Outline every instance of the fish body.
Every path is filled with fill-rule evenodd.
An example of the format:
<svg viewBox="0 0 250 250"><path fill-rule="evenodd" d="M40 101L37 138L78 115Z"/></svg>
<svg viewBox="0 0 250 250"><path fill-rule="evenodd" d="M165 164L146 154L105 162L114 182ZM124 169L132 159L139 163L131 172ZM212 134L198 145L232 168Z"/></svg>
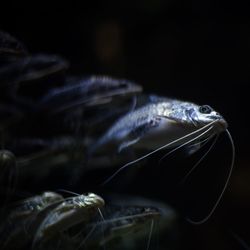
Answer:
<svg viewBox="0 0 250 250"><path fill-rule="evenodd" d="M148 206L125 206L121 207L112 205L107 208L107 211L104 211L104 216L105 220L100 224L100 232L104 231L105 235L103 239L97 241L100 245L98 246L104 246L109 243L117 244L120 240L124 247L128 244L126 244L128 237L130 242L129 247L132 242L137 240L140 238L145 239L148 235L148 229L149 223L153 220L159 220L162 216L160 212L157 208Z"/></svg>
<svg viewBox="0 0 250 250"><path fill-rule="evenodd" d="M164 240L169 232L173 232L177 223L177 215L175 211L164 203L157 202L139 197L135 197L120 195L111 195L110 200L102 211L104 220L99 220L98 218L86 228L88 233L94 226L95 229L86 242L86 247L89 248L105 247L119 249L141 249L141 248L149 238L149 230L156 231L159 237L159 232L164 232ZM156 222L156 228L153 228L153 223Z"/></svg>
<svg viewBox="0 0 250 250"><path fill-rule="evenodd" d="M102 106L105 104L109 103L114 99L118 97L120 98L129 97L133 95L142 91L141 86L133 82L128 81L124 79L117 79L104 76L92 76L78 79L76 78L69 79L67 84L64 86L51 89L43 98L41 101L41 107L45 108L48 107L53 107L53 109L57 108L57 112L79 107L85 107Z"/></svg>
<svg viewBox="0 0 250 250"><path fill-rule="evenodd" d="M99 196L90 192L88 195L81 195L73 197L66 199L49 213L40 225L35 236L34 243L36 243L41 240L47 240L63 231L64 231L77 224L86 221L90 220L93 214L97 212L100 207L104 206L104 200Z"/></svg>
<svg viewBox="0 0 250 250"><path fill-rule="evenodd" d="M40 195L37 195L18 202L9 207L6 208L6 212L7 214L6 218L2 218L3 222L0 228L0 245L1 249L23 249L26 244L31 240L35 228L39 225L39 221L43 214L41 212L49 209L52 205L57 203L63 200L63 197L59 194L52 192L45 192Z"/></svg>
<svg viewBox="0 0 250 250"><path fill-rule="evenodd" d="M200 106L190 102L185 102L177 100L157 97L154 97L151 102L127 114L118 120L97 142L90 151L94 152L99 148L109 144L113 144L118 145L118 152L132 145L137 148L155 149L157 147L161 145L166 144L195 131L196 130L212 122L217 121L215 125L212 133L218 133L227 127L227 123L222 116L207 105ZM171 147L178 146L178 143L171 145ZM181 143L186 142L182 140Z"/></svg>
<svg viewBox="0 0 250 250"><path fill-rule="evenodd" d="M63 198L61 195L54 192L45 192L40 195L37 195L33 197L27 199L21 202L17 203L15 208L9 217L13 220L22 219L26 217L34 215L36 213L41 211L47 207L55 203L59 202L63 200Z"/></svg>

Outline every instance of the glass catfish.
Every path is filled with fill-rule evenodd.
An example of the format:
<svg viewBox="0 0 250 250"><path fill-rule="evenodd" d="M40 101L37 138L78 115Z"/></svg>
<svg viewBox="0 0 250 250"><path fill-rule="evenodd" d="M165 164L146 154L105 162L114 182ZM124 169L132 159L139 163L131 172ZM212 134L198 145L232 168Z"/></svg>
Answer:
<svg viewBox="0 0 250 250"><path fill-rule="evenodd" d="M213 142L208 150L192 168L188 175L193 171L206 156L217 140L218 136L225 131L230 141L232 150L232 157L228 175L222 191L217 199L216 203L207 217L203 220L196 223L201 223L207 220L216 208L226 188L231 175L234 163L235 153L235 149L233 140L227 128L228 124L220 114L207 105L199 105L189 102L155 96L151 96L149 102L142 106L126 114L113 124L108 130L93 146L90 150L90 156L102 148L107 148L108 145L114 145L118 153L130 147L149 150L149 153L127 163L121 167L102 184L105 185L119 173L126 168L140 161L161 150L166 149L170 150L162 159L171 153L186 146L191 154L195 152L209 141L214 138Z"/></svg>
<svg viewBox="0 0 250 250"><path fill-rule="evenodd" d="M185 102L177 100L153 96L150 97L151 101L145 105L128 113L119 119L94 145L90 150L91 154L102 147L110 144L117 145L117 151L119 152L131 146L138 148L144 148L154 150L160 146L165 144L165 147L173 148L193 139L203 139L212 135L218 134L227 129L227 123L220 114L207 105L200 106L190 102Z"/></svg>

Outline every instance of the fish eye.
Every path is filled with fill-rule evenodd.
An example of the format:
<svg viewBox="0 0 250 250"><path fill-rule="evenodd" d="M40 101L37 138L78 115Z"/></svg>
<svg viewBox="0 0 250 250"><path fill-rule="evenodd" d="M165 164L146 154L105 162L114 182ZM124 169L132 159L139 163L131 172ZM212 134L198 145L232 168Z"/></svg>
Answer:
<svg viewBox="0 0 250 250"><path fill-rule="evenodd" d="M211 107L207 105L204 105L199 107L199 112L203 114L210 114L212 112L212 108Z"/></svg>

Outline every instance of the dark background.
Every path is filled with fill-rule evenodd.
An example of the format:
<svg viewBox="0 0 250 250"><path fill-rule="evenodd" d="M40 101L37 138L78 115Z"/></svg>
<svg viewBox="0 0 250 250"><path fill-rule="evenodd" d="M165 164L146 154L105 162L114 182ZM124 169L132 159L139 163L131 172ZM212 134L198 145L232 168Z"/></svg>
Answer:
<svg viewBox="0 0 250 250"><path fill-rule="evenodd" d="M208 104L220 112L228 122L230 131L235 141L236 149L236 159L235 170L226 194L213 219L204 225L197 227L184 223L183 230L183 249L230 249L243 249L227 231L231 229L241 236L250 245L249 220L250 197L249 144L250 137L248 120L249 112L249 93L247 86L249 82L250 53L250 17L248 3L232 1L223 2L219 1L179 1L148 0L144 1L130 2L105 1L101 3L84 1L80 4L60 5L53 9L50 5L45 6L39 3L35 6L12 5L12 7L1 8L0 23L0 28L8 32L22 41L32 53L43 52L63 55L71 64L70 73L83 75L102 74L130 79L142 85L146 92L192 101L201 104ZM214 172L209 177L212 186ZM221 155L221 157L227 159L229 155Z"/></svg>

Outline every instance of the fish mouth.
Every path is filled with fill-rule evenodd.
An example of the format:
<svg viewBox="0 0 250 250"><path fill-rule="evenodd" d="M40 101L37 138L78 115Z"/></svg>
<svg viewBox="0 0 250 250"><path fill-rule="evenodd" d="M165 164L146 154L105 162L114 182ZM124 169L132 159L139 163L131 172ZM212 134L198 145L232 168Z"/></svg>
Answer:
<svg viewBox="0 0 250 250"><path fill-rule="evenodd" d="M217 131L220 132L224 131L228 128L228 124L225 119L221 118L217 119L217 121L214 126L215 126Z"/></svg>

